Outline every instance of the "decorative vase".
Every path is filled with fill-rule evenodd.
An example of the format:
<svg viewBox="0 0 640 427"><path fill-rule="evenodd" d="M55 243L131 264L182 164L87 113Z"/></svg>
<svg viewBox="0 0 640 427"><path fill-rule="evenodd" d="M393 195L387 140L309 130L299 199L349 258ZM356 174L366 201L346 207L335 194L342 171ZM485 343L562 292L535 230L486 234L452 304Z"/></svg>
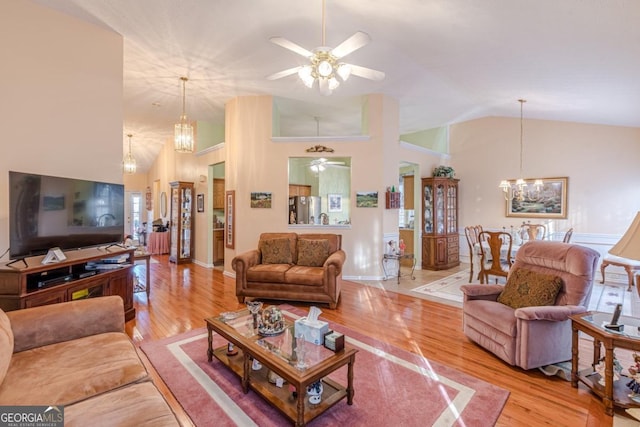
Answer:
<svg viewBox="0 0 640 427"><path fill-rule="evenodd" d="M321 379L307 386L307 394L309 397L309 403L314 404L320 404L323 391L323 385Z"/></svg>

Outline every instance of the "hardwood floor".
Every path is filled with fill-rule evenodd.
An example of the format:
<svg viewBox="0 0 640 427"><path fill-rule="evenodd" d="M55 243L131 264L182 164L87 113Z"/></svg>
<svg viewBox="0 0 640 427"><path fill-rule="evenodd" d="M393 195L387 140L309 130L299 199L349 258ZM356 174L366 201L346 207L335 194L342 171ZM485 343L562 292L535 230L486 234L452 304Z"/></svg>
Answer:
<svg viewBox="0 0 640 427"><path fill-rule="evenodd" d="M581 385L578 389L572 388L570 382L557 378L549 378L537 370L525 371L507 365L466 338L462 331L462 309L346 281L343 287L340 301L335 311L321 304L323 318L343 324L362 333L413 352L509 390L511 394L498 421L498 426L612 426L612 418L605 415L600 400ZM136 319L127 323L127 333L138 343L144 340L155 340L205 326L204 318L221 312L243 308L235 298L235 280L225 276L218 270L204 268L194 264L176 265L168 262L168 256L153 256L160 262L151 264L151 294L148 302L145 292L135 293ZM453 272L429 272L420 270L415 272L423 280L436 280ZM591 348L586 341L581 347L581 364L587 364L591 357ZM179 407L166 388L159 385L175 409ZM137 266L136 272L144 282L145 266ZM307 310L310 304L289 303Z"/></svg>

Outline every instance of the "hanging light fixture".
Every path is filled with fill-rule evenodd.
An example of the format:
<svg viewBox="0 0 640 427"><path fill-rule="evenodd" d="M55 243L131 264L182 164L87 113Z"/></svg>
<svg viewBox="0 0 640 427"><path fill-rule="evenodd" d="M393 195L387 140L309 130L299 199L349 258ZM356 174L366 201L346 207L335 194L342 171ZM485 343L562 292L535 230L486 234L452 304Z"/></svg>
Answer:
<svg viewBox="0 0 640 427"><path fill-rule="evenodd" d="M542 179L536 179L533 184L534 190L529 190L529 184L522 178L523 164L523 106L526 101L525 99L518 99L520 106L520 171L519 177L514 184L508 180L502 180L499 185L503 192L506 200L518 199L519 200L524 200L525 196L535 197L540 191L543 185Z"/></svg>
<svg viewBox="0 0 640 427"><path fill-rule="evenodd" d="M123 160L123 169L124 173L130 174L134 174L136 171L136 159L132 156L131 147L131 142L132 134L127 134L129 141L128 152L125 156Z"/></svg>
<svg viewBox="0 0 640 427"><path fill-rule="evenodd" d="M175 125L174 140L175 151L182 153L192 153L194 150L194 146L193 129L192 125L188 122L186 114L186 90L185 88L188 77L181 77L182 85L182 114L180 118L180 122Z"/></svg>

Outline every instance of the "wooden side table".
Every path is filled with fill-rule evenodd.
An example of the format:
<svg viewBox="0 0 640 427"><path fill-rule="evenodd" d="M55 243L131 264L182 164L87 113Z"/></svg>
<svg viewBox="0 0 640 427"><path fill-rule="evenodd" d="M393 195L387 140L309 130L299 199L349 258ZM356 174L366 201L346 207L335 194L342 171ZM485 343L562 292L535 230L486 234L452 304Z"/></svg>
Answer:
<svg viewBox="0 0 640 427"><path fill-rule="evenodd" d="M145 289L147 296L147 298L149 298L150 292L150 262L151 254L149 253L140 253L134 252L134 256L133 257L134 261L141 260L145 260L146 262L146 289Z"/></svg>
<svg viewBox="0 0 640 427"><path fill-rule="evenodd" d="M612 416L614 412L614 406L625 408L638 407L640 403L636 403L628 396L631 391L626 385L630 378L622 377L617 381L613 381L614 349L619 348L635 351L640 351L640 319L626 316L621 316L618 323L624 325L624 330L620 332L612 331L603 326L611 321L612 313L589 312L570 316L572 323L572 367L571 384L574 388L578 388L578 382L582 382L594 393L602 399L606 414ZM579 357L579 331L593 337L594 343L593 362L591 368L579 371L578 367ZM604 385L600 384L601 376L595 370L595 366L601 362L601 346L605 349L604 361L605 365L604 374Z"/></svg>
<svg viewBox="0 0 640 427"><path fill-rule="evenodd" d="M391 276L387 274L387 269L386 265L390 260L394 260L397 264L398 271L397 272L397 281L398 285L402 276L401 271L401 267L402 265L400 261L405 259L412 260L412 266L410 274L411 279L415 281L414 270L415 272L416 260L413 253L406 253L401 255L399 254L387 254L383 255L382 261L382 265L384 274L384 279L382 280L386 280Z"/></svg>

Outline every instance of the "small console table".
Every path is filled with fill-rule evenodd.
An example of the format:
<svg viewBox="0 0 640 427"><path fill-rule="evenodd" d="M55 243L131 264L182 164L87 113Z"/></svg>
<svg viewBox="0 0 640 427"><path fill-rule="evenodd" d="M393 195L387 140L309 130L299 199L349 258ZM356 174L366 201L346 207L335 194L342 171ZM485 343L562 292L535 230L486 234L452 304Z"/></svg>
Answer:
<svg viewBox="0 0 640 427"><path fill-rule="evenodd" d="M629 397L631 390L625 386L630 378L623 376L617 381L613 381L614 357L614 348L620 348L640 352L640 319L621 315L618 324L623 325L623 330L619 332L605 328L604 325L609 323L612 318L612 313L594 312L587 312L570 316L572 324L572 368L571 383L572 387L577 388L580 381L584 384L602 400L606 414L612 416L614 412L614 407L630 408L640 406L640 401ZM591 367L579 371L579 331L593 337L593 359ZM604 380L594 368L604 359ZM605 355L601 360L601 351L604 347Z"/></svg>
<svg viewBox="0 0 640 427"><path fill-rule="evenodd" d="M640 262L633 260L610 255L607 255L603 260L600 269L601 269L602 279L601 283L605 283L605 268L611 265L624 268L628 276L628 291L631 291L631 289L634 284L634 275L640 271ZM640 288L638 288L638 293L640 296Z"/></svg>
<svg viewBox="0 0 640 427"><path fill-rule="evenodd" d="M412 260L412 265L410 274L409 274L412 280L415 280L414 271L415 271L416 261L414 254L410 253L403 254L384 254L382 260L382 264L384 275L384 281L391 277L387 272L387 263L393 260L397 265L398 270L397 273L397 282L399 285L402 276L401 271L401 260Z"/></svg>

